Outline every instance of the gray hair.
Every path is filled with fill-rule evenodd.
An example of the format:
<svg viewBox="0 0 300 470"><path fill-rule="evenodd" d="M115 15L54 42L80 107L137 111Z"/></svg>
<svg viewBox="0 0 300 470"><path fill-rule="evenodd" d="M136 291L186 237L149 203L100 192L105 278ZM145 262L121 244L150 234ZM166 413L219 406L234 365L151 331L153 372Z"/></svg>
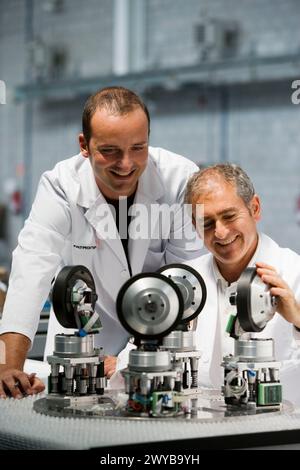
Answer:
<svg viewBox="0 0 300 470"><path fill-rule="evenodd" d="M185 194L185 202L191 204L195 196L198 196L205 191L205 184L210 177L216 175L216 174L220 176L228 183L235 187L237 194L244 202L247 207L255 194L255 190L252 182L244 170L236 164L226 163L224 164L218 164L207 167L193 174L188 181Z"/></svg>

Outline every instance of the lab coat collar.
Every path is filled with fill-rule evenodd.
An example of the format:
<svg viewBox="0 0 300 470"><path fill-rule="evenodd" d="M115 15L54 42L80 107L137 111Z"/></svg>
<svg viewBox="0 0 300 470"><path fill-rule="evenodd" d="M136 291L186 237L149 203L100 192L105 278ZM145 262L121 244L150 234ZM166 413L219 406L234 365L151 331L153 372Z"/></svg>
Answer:
<svg viewBox="0 0 300 470"><path fill-rule="evenodd" d="M88 209L95 203L99 196L102 196L104 202L104 199L96 183L94 175L89 159L83 157L80 152L79 156L81 156L83 161L81 162L80 167L78 171L79 185L80 185L77 200L77 204L83 208Z"/></svg>
<svg viewBox="0 0 300 470"><path fill-rule="evenodd" d="M148 249L152 238L152 234L155 233L156 227L159 220L159 211L151 211L151 204L157 204L158 199L162 197L165 193L165 189L160 175L150 154L149 156L148 164L139 181L136 197L134 203L142 206L147 214L151 214L150 226L151 230L147 237L134 239L136 240L129 239L128 248L130 263L131 261L132 275L141 272Z"/></svg>
<svg viewBox="0 0 300 470"><path fill-rule="evenodd" d="M151 202L155 202L165 194L164 184L158 171L154 161L152 157L150 152L149 154L148 161L146 168L142 174L139 181L138 194L143 195L145 201L146 199Z"/></svg>

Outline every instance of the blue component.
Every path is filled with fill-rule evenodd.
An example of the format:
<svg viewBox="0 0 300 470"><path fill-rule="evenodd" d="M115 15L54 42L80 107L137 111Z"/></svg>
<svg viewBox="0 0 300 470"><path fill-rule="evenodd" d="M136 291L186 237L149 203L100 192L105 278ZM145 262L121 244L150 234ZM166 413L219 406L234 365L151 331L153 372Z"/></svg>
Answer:
<svg viewBox="0 0 300 470"><path fill-rule="evenodd" d="M253 377L257 376L256 375L256 372L252 370L248 370L248 374Z"/></svg>
<svg viewBox="0 0 300 470"><path fill-rule="evenodd" d="M163 395L162 399L162 403L166 405L167 405L169 400L170 400L170 397L166 394L164 395Z"/></svg>
<svg viewBox="0 0 300 470"><path fill-rule="evenodd" d="M45 303L42 310L44 312L49 312L51 308L51 303L48 298L45 302Z"/></svg>
<svg viewBox="0 0 300 470"><path fill-rule="evenodd" d="M80 337L84 337L88 334L87 333L84 329L80 329L78 333Z"/></svg>

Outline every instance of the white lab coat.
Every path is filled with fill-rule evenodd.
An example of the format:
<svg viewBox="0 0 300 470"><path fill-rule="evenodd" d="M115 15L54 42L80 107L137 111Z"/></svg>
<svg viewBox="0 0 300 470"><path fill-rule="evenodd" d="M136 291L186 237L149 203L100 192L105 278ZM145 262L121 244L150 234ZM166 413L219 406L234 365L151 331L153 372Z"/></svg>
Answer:
<svg viewBox="0 0 300 470"><path fill-rule="evenodd" d="M201 353L199 369L199 377L201 386L215 387L219 388L222 381L223 370L220 366L223 354L220 326L220 317L221 313L220 308L220 292L213 263L213 257L210 253L187 263L193 267L203 276L207 289L207 299L205 307L198 317L196 331L196 344ZM300 405L300 394L299 390L300 376L300 349L299 345L300 335L291 324L284 319L280 314L276 313L262 332L252 335L257 337L274 339L276 360L282 361L280 375L283 386L284 398L290 400L294 403ZM270 237L260 233L257 251L248 266L254 266L256 261L261 261L273 266L292 289L298 302L300 302L300 256L289 249L280 247Z"/></svg>
<svg viewBox="0 0 300 470"><path fill-rule="evenodd" d="M84 265L89 269L94 277L98 298L96 309L100 316L103 327L96 340L96 344L103 347L106 354L116 355L126 345L129 335L120 324L116 313L115 302L119 289L130 276L126 257L119 235L114 239L107 237L105 224L100 223L99 210L108 206L97 186L89 160L79 155L58 163L52 171L48 171L42 176L31 212L19 237L18 246L14 252L11 277L0 332L19 332L32 340L37 329L40 312L49 292L51 281L59 269L66 265ZM182 262L199 256L199 240L195 236L193 241L180 236L181 228L191 226L190 217L182 218L182 213L177 212L171 226L163 236L161 232L167 228L159 226L158 232L159 215L155 211L151 220L151 225L156 235L152 238L129 240L128 248L132 274L156 270L164 264L174 262ZM185 158L162 149L149 147L148 164L139 181L135 202L149 209L152 204L182 204L186 182L189 176L197 170L197 166ZM52 311L50 318L45 355L53 353L54 334L65 331L59 324Z"/></svg>

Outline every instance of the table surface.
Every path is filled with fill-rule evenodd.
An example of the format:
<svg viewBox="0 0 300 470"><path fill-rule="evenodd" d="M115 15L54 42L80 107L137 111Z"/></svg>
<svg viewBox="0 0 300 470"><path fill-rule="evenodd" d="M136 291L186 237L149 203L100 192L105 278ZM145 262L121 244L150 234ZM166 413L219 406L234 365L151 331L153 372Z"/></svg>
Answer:
<svg viewBox="0 0 300 470"><path fill-rule="evenodd" d="M90 418L58 417L42 415L33 410L34 402L46 395L41 395L17 400L11 398L0 400L0 449L73 449L110 448L114 446L132 446L144 448L154 443L162 446L166 449L168 443L175 446L184 445L190 447L194 444L196 448L227 447L233 448L250 445L257 445L277 443L291 443L300 442L300 409L294 409L290 404L284 405L282 411L251 415L224 417L224 413L211 414L205 405L199 414L200 419L154 418L135 419L121 418ZM209 398L208 391L203 390L200 395L204 405ZM275 437L281 436L279 440ZM285 436L283 440L283 431Z"/></svg>

